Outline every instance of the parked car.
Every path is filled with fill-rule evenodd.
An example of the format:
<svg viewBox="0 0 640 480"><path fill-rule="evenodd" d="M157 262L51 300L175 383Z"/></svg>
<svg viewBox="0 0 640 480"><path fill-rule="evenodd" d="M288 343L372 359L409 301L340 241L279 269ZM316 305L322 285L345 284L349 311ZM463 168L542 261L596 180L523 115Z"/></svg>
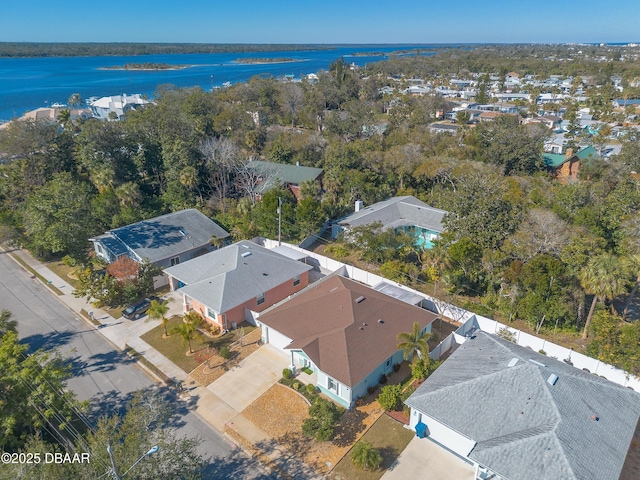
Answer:
<svg viewBox="0 0 640 480"><path fill-rule="evenodd" d="M129 306L123 310L123 316L128 319L137 319L146 314L146 313L150 306L151 301L148 297Z"/></svg>

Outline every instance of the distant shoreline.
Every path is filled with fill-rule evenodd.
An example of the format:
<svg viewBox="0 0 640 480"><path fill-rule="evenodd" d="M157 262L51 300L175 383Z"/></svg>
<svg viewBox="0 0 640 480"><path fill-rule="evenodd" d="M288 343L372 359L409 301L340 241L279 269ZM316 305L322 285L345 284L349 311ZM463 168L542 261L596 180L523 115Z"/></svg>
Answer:
<svg viewBox="0 0 640 480"><path fill-rule="evenodd" d="M232 62L235 63L248 64L259 65L264 64L287 63L292 63L304 61L300 59L288 58L239 58Z"/></svg>
<svg viewBox="0 0 640 480"><path fill-rule="evenodd" d="M172 65L164 63L129 63L122 66L99 67L98 70L132 71L171 71L180 70L192 67L194 65Z"/></svg>

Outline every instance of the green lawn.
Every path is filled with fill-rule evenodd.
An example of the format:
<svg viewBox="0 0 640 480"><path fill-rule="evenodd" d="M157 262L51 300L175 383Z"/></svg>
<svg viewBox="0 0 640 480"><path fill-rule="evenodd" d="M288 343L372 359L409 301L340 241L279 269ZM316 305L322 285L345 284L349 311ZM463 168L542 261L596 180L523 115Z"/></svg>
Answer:
<svg viewBox="0 0 640 480"><path fill-rule="evenodd" d="M177 333L171 333L171 330L182 323L182 316L175 316L169 319L167 329L170 334L169 338L162 338L164 331L161 324L143 335L142 339L188 373L199 365L196 359L197 355L187 356L188 346ZM243 328L231 331L224 336L213 339L196 332L191 342L192 350L197 353L205 350L210 347L214 347L218 349L224 346L228 346L240 338L241 332L245 335L253 331L256 327L243 325Z"/></svg>
<svg viewBox="0 0 640 480"><path fill-rule="evenodd" d="M75 290L79 285L77 279L69 277L68 274L74 272L74 267L70 267L66 265L60 260L45 262L45 266L58 276L63 280L70 284Z"/></svg>
<svg viewBox="0 0 640 480"><path fill-rule="evenodd" d="M364 471L353 465L350 457L351 451L340 461L331 473L329 478L333 480L377 480L381 478L385 472L395 461L399 455L406 447L414 435L414 432L404 428L402 424L393 419L387 415L382 415L363 437L363 439L368 441L381 453L383 460L381 467L375 471Z"/></svg>

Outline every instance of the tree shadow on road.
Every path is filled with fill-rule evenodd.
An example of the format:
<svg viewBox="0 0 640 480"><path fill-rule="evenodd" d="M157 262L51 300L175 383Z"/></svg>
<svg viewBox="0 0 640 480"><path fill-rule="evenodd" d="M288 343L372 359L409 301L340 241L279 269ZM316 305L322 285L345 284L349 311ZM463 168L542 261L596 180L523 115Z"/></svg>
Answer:
<svg viewBox="0 0 640 480"><path fill-rule="evenodd" d="M95 354L86 359L83 359L77 355L68 359L72 369L73 376L81 376L95 372L106 372L113 371L119 365L127 365L135 363L135 359L123 353L113 350L108 352Z"/></svg>
<svg viewBox="0 0 640 480"><path fill-rule="evenodd" d="M259 480L275 480L281 478L272 473L265 467L260 464L256 459L248 457L240 451L235 451L233 454L222 458L212 458L205 467L203 473L202 478L213 479L236 479ZM304 477L294 477L298 479Z"/></svg>
<svg viewBox="0 0 640 480"><path fill-rule="evenodd" d="M33 334L22 339L22 342L29 345L31 353L41 349L46 350L50 350L67 345L75 334L82 333L69 330L65 331L57 331L45 334Z"/></svg>

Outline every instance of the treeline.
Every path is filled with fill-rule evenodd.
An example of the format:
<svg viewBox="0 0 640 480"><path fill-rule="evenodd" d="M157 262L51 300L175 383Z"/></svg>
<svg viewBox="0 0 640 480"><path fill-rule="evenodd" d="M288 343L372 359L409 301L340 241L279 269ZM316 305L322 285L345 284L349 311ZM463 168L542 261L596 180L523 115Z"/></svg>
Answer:
<svg viewBox="0 0 640 480"><path fill-rule="evenodd" d="M348 255L391 278L421 288L485 314L528 325L531 330L552 335L561 333L577 339L582 332L590 336L590 353L638 374L640 353L640 322L625 323L632 318L633 304L624 305L640 271L640 189L637 173L640 169L640 140L632 136L623 139L622 153L606 162L595 159L580 165L579 182L564 184L552 178L541 160L544 134L507 118L460 129L457 135L431 133L428 126L448 104L439 96L380 95L381 87L398 84L384 75L354 72L339 59L314 82L290 83L262 77L208 93L198 89L159 88L155 105L129 113L122 122L46 123L14 122L0 132L0 148L6 164L0 166L0 234L44 257L68 254L82 262L88 251L87 238L110 229L183 208L196 207L218 221L237 239L278 235L278 206L282 213L281 234L294 242L316 231L327 220L352 212L356 199L368 205L395 195L413 195L450 213L445 217L446 235L430 250L419 249L399 233L366 230L330 247L336 255ZM255 192L266 179L252 173L250 157L323 168L322 182L302 184L298 200L287 190L271 189L256 202ZM424 57L407 59L409 67L424 64ZM576 144L587 140L576 134Z"/></svg>
<svg viewBox="0 0 640 480"><path fill-rule="evenodd" d="M242 44L166 43L50 43L0 42L0 57L37 57L112 56L147 55L166 54L195 54L228 53L316 50L330 50L336 47L325 45L259 44Z"/></svg>

